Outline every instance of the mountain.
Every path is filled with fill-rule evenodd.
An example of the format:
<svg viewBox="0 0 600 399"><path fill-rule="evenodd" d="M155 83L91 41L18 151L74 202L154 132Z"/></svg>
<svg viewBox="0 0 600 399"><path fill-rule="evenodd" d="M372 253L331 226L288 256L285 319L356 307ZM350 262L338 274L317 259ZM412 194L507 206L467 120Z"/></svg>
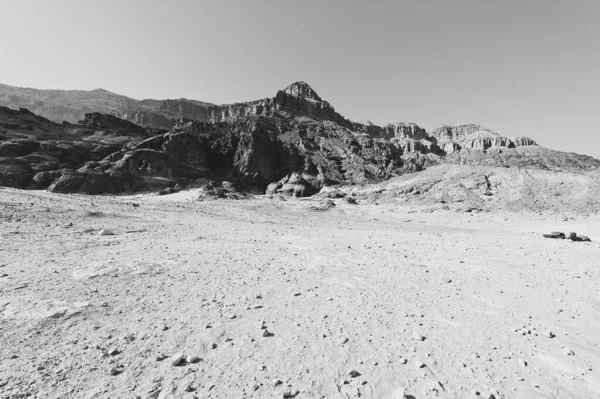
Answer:
<svg viewBox="0 0 600 399"><path fill-rule="evenodd" d="M86 113L97 112L112 115L142 126L151 126L157 128L169 128L183 117L200 120L208 120L208 110L213 104L192 100L183 99L171 100L137 100L101 89L88 91L72 90L43 90L27 88L21 88L0 84L0 105L12 109L25 108L36 114L58 123L65 121L72 123L76 123L84 118Z"/></svg>
<svg viewBox="0 0 600 399"><path fill-rule="evenodd" d="M243 188L310 196L326 186L373 184L438 165L451 164L477 168L510 168L574 174L597 173L600 161L587 156L550 150L525 137L507 137L477 124L447 125L428 131L414 123L401 122L380 126L350 121L339 114L306 83L296 82L265 99L226 105L215 105L187 100L137 101L101 90L89 92L56 92L21 89L15 91L30 104L32 92L36 97L34 109L59 114L61 109L72 113L93 110L76 123L57 123L24 109L16 110L0 106L0 185L65 192L91 193L154 190L175 186L184 187L199 181L231 181Z"/></svg>

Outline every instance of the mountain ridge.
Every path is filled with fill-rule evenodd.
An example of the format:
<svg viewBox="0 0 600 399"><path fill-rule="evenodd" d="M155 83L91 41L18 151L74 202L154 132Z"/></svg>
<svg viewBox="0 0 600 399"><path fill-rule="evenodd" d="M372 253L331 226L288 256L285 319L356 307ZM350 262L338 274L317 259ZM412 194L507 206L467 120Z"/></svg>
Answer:
<svg viewBox="0 0 600 399"><path fill-rule="evenodd" d="M477 124L445 125L429 130L411 122L398 122L381 126L347 120L305 82L295 82L271 97L243 103L204 106L175 100L144 100L134 104L144 108L126 110L121 116L103 112L106 108L127 100L100 90L99 95L112 101L107 104L94 97L86 106L96 110L74 123L57 123L23 108L16 110L0 106L0 185L24 188L93 194L144 191L197 185L199 181L231 181L243 189L255 189L301 196L310 195L332 186L376 184L394 177L421 171L440 164L464 165L468 167L505 168L563 171L577 175L587 171L597 172L600 161L591 157L546 149L531 139L522 137L507 137ZM39 100L38 108L47 109L52 105ZM196 112L197 118L184 118L185 112Z"/></svg>

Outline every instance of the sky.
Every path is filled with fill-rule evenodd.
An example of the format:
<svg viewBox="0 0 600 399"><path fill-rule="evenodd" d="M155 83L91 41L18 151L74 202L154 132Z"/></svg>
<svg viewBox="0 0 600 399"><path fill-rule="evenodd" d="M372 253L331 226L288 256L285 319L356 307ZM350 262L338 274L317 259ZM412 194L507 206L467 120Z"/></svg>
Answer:
<svg viewBox="0 0 600 399"><path fill-rule="evenodd" d="M104 89L139 99L189 98L219 104L273 97L277 91L296 81L305 81L347 119L377 123L414 122L428 129L444 124L478 123L507 136L529 136L545 147L600 157L600 1L596 0L364 0L102 0L0 0L3 18L0 27L0 84L47 89Z"/></svg>

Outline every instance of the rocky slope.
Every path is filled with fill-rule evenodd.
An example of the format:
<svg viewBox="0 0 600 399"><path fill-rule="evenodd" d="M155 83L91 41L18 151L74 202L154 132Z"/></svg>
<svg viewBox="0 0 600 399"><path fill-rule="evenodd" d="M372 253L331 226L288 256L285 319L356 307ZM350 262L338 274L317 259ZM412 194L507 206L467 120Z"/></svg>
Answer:
<svg viewBox="0 0 600 399"><path fill-rule="evenodd" d="M91 193L154 190L177 186L184 187L199 179L232 181L244 189L265 190L270 183L281 181L271 192L276 193L287 184L296 187L285 192L307 196L326 186L374 183L439 164L449 163L493 167L512 167L579 173L599 168L600 161L585 156L549 150L539 146L531 139L505 137L478 125L444 126L428 131L413 123L397 123L384 126L349 121L339 114L306 83L297 82L278 92L273 98L237 104L205 107L206 114L198 114L196 119L180 118L167 129L156 129L157 124L142 127L114 116L97 113L88 114L76 124L57 124L23 109L17 111L0 107L0 181L2 185L23 188L47 188L52 191Z"/></svg>
<svg viewBox="0 0 600 399"><path fill-rule="evenodd" d="M156 100L149 99L141 101L100 89L90 91L70 90L42 90L16 87L0 84L0 105L13 109L25 108L52 121L60 123L64 121L75 123L84 118L87 113L97 112L112 115L139 125L168 129L182 117L200 120L208 120L208 109L212 104L186 99Z"/></svg>

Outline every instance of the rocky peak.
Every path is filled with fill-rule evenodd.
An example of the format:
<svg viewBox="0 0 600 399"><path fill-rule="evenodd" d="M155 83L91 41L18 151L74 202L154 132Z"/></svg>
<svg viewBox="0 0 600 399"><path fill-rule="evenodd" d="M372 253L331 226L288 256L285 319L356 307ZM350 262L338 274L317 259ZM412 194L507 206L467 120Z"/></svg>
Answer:
<svg viewBox="0 0 600 399"><path fill-rule="evenodd" d="M300 81L292 84L287 87L283 90L284 93L298 97L304 98L304 99L316 102L321 102L323 101L317 93L305 82Z"/></svg>

